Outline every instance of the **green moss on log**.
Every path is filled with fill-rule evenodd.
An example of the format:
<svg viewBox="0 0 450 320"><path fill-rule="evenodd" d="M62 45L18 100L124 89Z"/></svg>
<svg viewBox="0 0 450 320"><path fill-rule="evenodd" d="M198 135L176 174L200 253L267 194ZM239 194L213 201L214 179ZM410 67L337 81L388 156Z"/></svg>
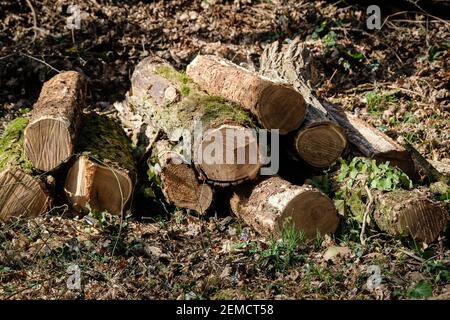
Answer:
<svg viewBox="0 0 450 320"><path fill-rule="evenodd" d="M249 127L256 127L256 122L250 113L237 104L227 100L221 97L209 95L203 91L183 72L179 72L169 65L165 64L157 64L154 68L155 74L165 78L171 82L181 94L181 99L177 101L160 108L153 103L151 97L142 101L136 103L141 106L144 105L149 111L152 118L164 131L169 133L178 128L184 128L192 130L194 120L201 121L204 128L217 126L226 123L233 123Z"/></svg>
<svg viewBox="0 0 450 320"><path fill-rule="evenodd" d="M27 173L32 173L32 166L30 162L26 160L23 147L24 141L24 131L29 122L29 119L21 117L15 119L9 123L2 136L0 139L0 171L7 169L9 167L19 167L23 171Z"/></svg>
<svg viewBox="0 0 450 320"><path fill-rule="evenodd" d="M87 155L92 159L100 164L113 167L127 170L131 176L135 177L136 174L133 156L133 151L131 142L118 122L105 116L94 113L84 114L82 121L82 126L79 137L79 141L77 147L77 152Z"/></svg>

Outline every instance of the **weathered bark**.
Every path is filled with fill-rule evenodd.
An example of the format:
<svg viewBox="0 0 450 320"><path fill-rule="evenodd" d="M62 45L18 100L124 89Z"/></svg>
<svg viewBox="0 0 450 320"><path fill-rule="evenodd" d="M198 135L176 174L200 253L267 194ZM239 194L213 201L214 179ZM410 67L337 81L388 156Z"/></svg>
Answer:
<svg viewBox="0 0 450 320"><path fill-rule="evenodd" d="M52 170L68 159L73 153L76 135L79 123L79 117L85 104L86 88L86 80L80 73L73 71L68 71L55 76L44 84L38 100L33 107L31 120L25 131L25 155L35 168L40 170L47 171Z"/></svg>
<svg viewBox="0 0 450 320"><path fill-rule="evenodd" d="M430 243L436 240L441 232L445 231L448 223L448 212L437 202L432 200L432 196L427 188L409 190L397 189L390 191L383 191L370 188L370 184L367 179L370 173L359 174L352 179L352 183L350 186L348 178L340 182L337 180L338 174L336 171L331 177L333 191L339 192L338 202L343 201L350 214L358 221L362 223L366 214L370 216L372 221L383 231L394 237L401 236L411 236L415 241ZM341 206L337 204L338 209Z"/></svg>
<svg viewBox="0 0 450 320"><path fill-rule="evenodd" d="M76 210L94 209L98 211L106 211L117 215L122 214L130 202L136 179L136 171L130 142L120 125L108 117L91 113L83 116L83 124L79 134L79 141L76 149L79 156L68 172L65 183L65 191L67 196Z"/></svg>
<svg viewBox="0 0 450 320"><path fill-rule="evenodd" d="M316 80L318 72L312 55L305 44L297 38L288 45L282 46L276 41L265 49L261 59L261 72L272 77L279 77L291 84L302 93L309 105L315 110L324 111L341 126L345 133L349 142L364 156L375 159L379 162L389 161L393 165L397 166L415 180L420 179L425 176L429 177L433 180L437 179L436 171L426 160L422 161L417 155L421 155L411 146L405 146L398 143L385 134L369 124L348 112L343 110L342 107L332 104L322 99L317 99L312 92L311 86Z"/></svg>
<svg viewBox="0 0 450 320"><path fill-rule="evenodd" d="M298 75L301 74L309 80L314 80L316 76L316 71L312 62L313 58L308 51L295 42L284 50L276 42L266 48L261 58L261 63L260 74L277 81L286 81L291 84L304 98L306 102L306 117L304 123L293 138L294 153L310 165L317 168L325 168L329 166L333 163L343 154L347 147L347 139L343 129L318 100L314 96L306 81Z"/></svg>
<svg viewBox="0 0 450 320"><path fill-rule="evenodd" d="M165 140L160 140L155 143L154 150L154 154L148 161L156 163L160 166L160 174L163 193L168 202L173 204L180 208L190 209L203 214L211 207L213 200L213 189L207 184L197 178L197 173L190 164L183 162L183 158L179 152L175 151L169 141Z"/></svg>
<svg viewBox="0 0 450 320"><path fill-rule="evenodd" d="M135 111L149 118L152 126L163 131L172 142L182 141L186 146L184 157L192 156L195 167L206 180L214 184L223 185L233 184L255 178L261 166L257 140L255 136L245 136L256 126L254 122L246 111L237 105L220 97L211 96L200 90L196 84L187 76L178 72L168 64L147 57L137 65L131 80L132 86L129 101ZM239 162L235 159L242 153L247 155L245 161ZM238 143L242 138L246 138L244 142ZM227 163L225 158L234 160ZM221 144L217 143L219 139L223 140Z"/></svg>
<svg viewBox="0 0 450 320"><path fill-rule="evenodd" d="M267 78L245 69L229 61L217 56L207 55L199 55L187 66L187 74L203 89L212 94L224 97L241 105L255 115L263 127L267 129L279 129L281 134L286 134L299 128L303 121L305 116L305 102L302 96L288 85L275 82Z"/></svg>
<svg viewBox="0 0 450 320"><path fill-rule="evenodd" d="M393 236L409 235L417 241L421 241L426 243L430 243L436 240L440 234L446 230L448 223L448 213L439 203L431 200L429 196L416 190L411 191L401 190L397 190L387 193L375 193L376 207L373 217L378 227L383 231Z"/></svg>
<svg viewBox="0 0 450 320"><path fill-rule="evenodd" d="M25 127L28 123L28 119L22 118L17 118L10 123L0 139L0 220L6 220L13 216L30 217L34 217L44 213L52 202L44 183L38 178L33 176L30 163L25 159L23 150L24 134Z"/></svg>
<svg viewBox="0 0 450 320"><path fill-rule="evenodd" d="M259 233L266 236L272 234L279 235L283 228L286 221L291 221L297 231L303 232L306 238L310 239L315 237L318 232L322 235L332 233L336 230L339 221L337 213L333 203L328 197L318 190L308 185L298 186L290 183L284 180L279 177L275 176L251 186L239 186L235 191L230 203L233 212L246 223L251 226Z"/></svg>

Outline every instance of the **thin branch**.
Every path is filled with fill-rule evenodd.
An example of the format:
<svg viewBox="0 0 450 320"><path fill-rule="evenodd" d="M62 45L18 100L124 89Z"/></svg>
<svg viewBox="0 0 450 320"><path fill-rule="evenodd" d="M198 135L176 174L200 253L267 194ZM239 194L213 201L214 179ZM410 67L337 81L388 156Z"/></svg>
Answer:
<svg viewBox="0 0 450 320"><path fill-rule="evenodd" d="M58 73L61 73L61 71L52 66L43 60L40 59L32 56L25 53L19 53L22 55L29 58L39 62L45 65Z"/></svg>

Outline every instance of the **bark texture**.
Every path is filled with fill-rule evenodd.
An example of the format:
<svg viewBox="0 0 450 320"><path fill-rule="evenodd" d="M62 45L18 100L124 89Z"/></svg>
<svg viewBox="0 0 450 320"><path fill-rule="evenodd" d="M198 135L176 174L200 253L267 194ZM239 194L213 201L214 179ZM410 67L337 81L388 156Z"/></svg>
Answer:
<svg viewBox="0 0 450 320"><path fill-rule="evenodd" d="M448 212L438 203L432 200L427 195L416 190L411 191L401 190L396 190L392 192L376 194L376 202L377 206L374 212L374 219L379 228L384 231L393 236L409 235L414 239L421 242L430 243L436 240L440 234L446 230L448 223Z"/></svg>
<svg viewBox="0 0 450 320"><path fill-rule="evenodd" d="M298 186L290 183L284 180L276 176L250 186L240 186L235 191L230 203L233 212L247 224L251 226L258 232L263 235L280 234L284 226L285 222L290 221L294 224L296 230L303 232L306 238L310 239L315 237L318 232L322 235L333 233L336 229L339 221L337 213L333 203L328 197L318 190L308 185Z"/></svg>
<svg viewBox="0 0 450 320"><path fill-rule="evenodd" d="M175 150L168 140L158 140L155 144L153 157L149 159L152 163L150 165L158 164L160 169L160 174L163 193L168 202L173 204L180 208L194 210L199 213L204 214L211 207L214 196L213 188L204 181L199 180L196 172L190 164L183 162L183 158L180 153Z"/></svg>
<svg viewBox="0 0 450 320"><path fill-rule="evenodd" d="M199 55L187 66L187 74L204 90L211 94L222 96L241 105L255 115L263 127L267 129L279 129L281 134L286 134L299 128L305 117L305 102L302 96L288 85L276 82L238 66L229 61L217 56L207 55Z"/></svg>
<svg viewBox="0 0 450 320"><path fill-rule="evenodd" d="M347 138L345 133L341 126L311 92L308 81L314 81L317 77L317 72L314 66L313 58L309 51L304 48L297 39L287 47L282 47L276 42L266 48L261 58L261 63L260 74L275 80L289 82L303 96L306 102L306 117L304 122L300 129L293 137L294 154L296 154L307 163L316 168L326 168L336 161L347 149Z"/></svg>
<svg viewBox="0 0 450 320"><path fill-rule="evenodd" d="M217 96L211 96L200 90L196 84L186 75L177 71L166 63L150 58L146 58L138 64L131 79L132 85L129 101L132 106L139 114L143 114L150 119L151 125L165 133L169 140L174 143L182 141L186 146L185 158L192 159L196 168L201 176L209 182L219 185L229 185L255 178L261 166L259 159L259 150L256 136L246 136L250 129L256 127L255 123L247 112L236 104ZM249 158L242 162L234 161L227 162L225 158L227 154L231 159L236 159L239 153L255 155L253 159ZM239 144L239 137L245 137L245 141Z"/></svg>
<svg viewBox="0 0 450 320"><path fill-rule="evenodd" d="M10 123L0 139L0 220L6 220L13 216L30 217L34 217L44 213L52 202L45 185L40 179L33 176L31 164L25 158L23 149L24 135L24 131L29 121L27 118L17 118Z"/></svg>
<svg viewBox="0 0 450 320"><path fill-rule="evenodd" d="M85 103L86 93L86 80L80 73L73 71L68 71L56 75L44 84L39 97L33 108L31 120L25 132L25 155L35 168L44 171L49 171L54 169L67 160L73 154L75 142L79 124L79 118Z"/></svg>

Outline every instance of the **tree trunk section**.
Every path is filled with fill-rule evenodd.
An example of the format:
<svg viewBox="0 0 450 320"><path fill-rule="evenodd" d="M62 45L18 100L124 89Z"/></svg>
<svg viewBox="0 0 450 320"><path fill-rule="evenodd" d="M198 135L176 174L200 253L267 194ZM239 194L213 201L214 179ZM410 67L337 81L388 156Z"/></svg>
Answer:
<svg viewBox="0 0 450 320"><path fill-rule="evenodd" d="M299 131L294 135L293 139L294 153L311 166L317 168L324 168L328 167L338 159L344 153L347 148L347 138L343 129L318 100L313 95L310 88L303 79L298 76L300 71L309 79L314 80L317 75L312 63L312 58L309 52L298 46L299 44L295 42L285 50L276 42L266 48L261 58L261 65L260 74L276 81L286 81L291 84L304 98L306 102L306 117L304 122Z"/></svg>
<svg viewBox="0 0 450 320"><path fill-rule="evenodd" d="M150 58L146 58L137 65L131 80L132 85L129 101L132 106L139 114L143 114L151 119L151 125L165 133L171 142L182 142L186 147L183 154L188 162L192 159L197 170L209 183L225 186L256 178L261 165L259 155L258 142L254 133L255 123L247 112L238 105L219 97L211 96L200 90L196 84L186 75L177 71L166 63ZM242 154L246 155L244 161L237 161Z"/></svg>
<svg viewBox="0 0 450 320"><path fill-rule="evenodd" d="M448 224L448 212L438 203L432 200L426 195L416 190L411 191L401 190L397 190L387 193L377 193L376 198L377 209L374 212L374 219L378 227L383 231L393 236L397 236L408 235L417 241L428 243L435 241L442 232L444 232Z"/></svg>
<svg viewBox="0 0 450 320"><path fill-rule="evenodd" d="M65 191L67 196L75 209L79 211L86 210L108 211L109 213L118 215L122 214L130 202L136 179L136 171L130 142L120 125L108 117L91 113L83 116L83 125L80 131L77 149L78 158L68 172L65 183Z"/></svg>
<svg viewBox="0 0 450 320"><path fill-rule="evenodd" d="M17 118L10 123L0 139L0 220L4 221L11 217L35 217L45 212L50 205L51 199L45 185L40 179L33 176L30 163L24 157L23 145L24 139L24 132L29 120L24 118Z"/></svg>
<svg viewBox="0 0 450 320"><path fill-rule="evenodd" d="M199 180L196 172L190 164L183 162L183 158L179 153L174 150L169 141L165 140L160 140L155 143L155 155L148 160L158 163L161 169L160 178L161 176L162 190L164 195L169 202L180 208L194 210L202 215L211 207L213 200L213 189L203 181Z"/></svg>
<svg viewBox="0 0 450 320"><path fill-rule="evenodd" d="M72 156L79 123L79 118L85 103L86 91L86 80L80 73L73 71L68 71L55 76L44 84L39 97L33 108L31 120L25 132L25 155L35 168L44 171L51 171Z"/></svg>
<svg viewBox="0 0 450 320"><path fill-rule="evenodd" d="M328 197L318 190L308 185L298 186L290 183L276 176L275 176L251 186L239 186L235 191L230 203L233 213L262 235L279 235L287 221L291 221L297 231L303 232L306 238L311 239L319 233L323 235L335 232L339 222L338 216L333 203Z"/></svg>
<svg viewBox="0 0 450 320"><path fill-rule="evenodd" d="M199 55L187 66L187 74L204 90L211 94L215 95L222 96L241 105L255 115L262 126L267 129L279 129L281 134L286 134L299 128L305 117L305 102L301 94L284 84L276 83L271 80L243 68L229 61L217 56L207 55Z"/></svg>

